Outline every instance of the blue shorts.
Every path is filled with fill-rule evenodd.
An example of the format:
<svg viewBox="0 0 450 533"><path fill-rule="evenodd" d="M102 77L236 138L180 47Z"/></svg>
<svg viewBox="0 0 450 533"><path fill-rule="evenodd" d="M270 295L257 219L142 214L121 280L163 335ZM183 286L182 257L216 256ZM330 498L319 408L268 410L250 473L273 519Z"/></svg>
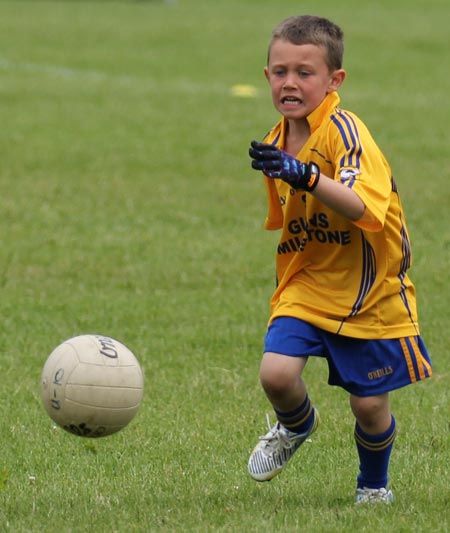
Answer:
<svg viewBox="0 0 450 533"><path fill-rule="evenodd" d="M328 384L341 387L353 395L365 397L382 394L430 377L432 373L431 361L421 337L416 336L394 339L371 340L346 337L325 331L299 319L292 317L278 317L271 323L265 336L264 351L295 357L322 356L327 359L329 370Z"/></svg>

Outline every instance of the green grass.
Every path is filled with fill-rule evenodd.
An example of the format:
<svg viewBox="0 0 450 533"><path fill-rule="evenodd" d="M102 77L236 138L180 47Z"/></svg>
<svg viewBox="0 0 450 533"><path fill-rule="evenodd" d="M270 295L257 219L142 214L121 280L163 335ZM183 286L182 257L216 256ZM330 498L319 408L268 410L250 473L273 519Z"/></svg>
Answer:
<svg viewBox="0 0 450 533"><path fill-rule="evenodd" d="M158 2L1 1L0 6L0 212L2 231L0 251L1 316L0 531L15 532L303 531L307 532L378 531L407 532L448 531L450 527L449 347L447 296L450 264L447 97L450 89L447 0L380 1L376 3L295 1L181 0L172 4ZM399 429L390 473L397 500L390 508L355 508L352 501L357 462L352 436L352 421L345 392L326 386L327 372L322 361L310 361L307 374L310 392L322 415L321 429L284 474L269 484L254 484L246 473L247 456L264 427L264 413L269 408L257 380L258 368L274 273L274 247L278 236L261 230L266 208L262 182L251 172L246 154L249 140L261 137L277 119L262 73L271 28L284 17L298 12L325 14L345 29L348 78L341 92L343 106L356 111L371 129L393 167L407 213L415 260L411 274L417 286L422 332L434 360L435 378L391 395ZM48 355L63 339L88 331L110 335L129 345L141 361L146 377L145 399L135 420L124 431L102 440L82 440L53 427L40 403L39 374ZM234 98L230 91L234 84L252 84L259 90L256 98Z"/></svg>

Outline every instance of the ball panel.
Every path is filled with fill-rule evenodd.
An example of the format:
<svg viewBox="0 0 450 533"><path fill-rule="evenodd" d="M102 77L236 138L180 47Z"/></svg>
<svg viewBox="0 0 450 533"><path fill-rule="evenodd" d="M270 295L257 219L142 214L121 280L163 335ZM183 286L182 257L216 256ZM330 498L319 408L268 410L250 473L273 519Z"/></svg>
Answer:
<svg viewBox="0 0 450 533"><path fill-rule="evenodd" d="M100 432L104 435L110 434L125 427L135 415L139 407L138 405L125 409L112 410L109 408L102 408L89 406L68 400L65 405L65 420L61 425L67 430L68 427L83 427L93 432Z"/></svg>
<svg viewBox="0 0 450 533"><path fill-rule="evenodd" d="M78 357L72 346L63 344L58 347L51 353L44 366L41 383L41 396L45 409L52 418L53 413L56 413L62 409L65 399L64 391L65 386L73 371L79 363Z"/></svg>
<svg viewBox="0 0 450 533"><path fill-rule="evenodd" d="M69 378L66 383L72 385L85 385L83 386L94 385L99 387L122 388L120 387L131 388L137 388L142 389L143 385L142 373L140 369L137 365L132 367L128 366L112 367L106 367L98 365L87 365L82 363L72 370Z"/></svg>
<svg viewBox="0 0 450 533"><path fill-rule="evenodd" d="M65 390L65 402L70 401L78 403L80 405L88 405L95 408L116 409L127 409L139 405L144 391L140 388L124 387L116 387L92 385L68 384Z"/></svg>

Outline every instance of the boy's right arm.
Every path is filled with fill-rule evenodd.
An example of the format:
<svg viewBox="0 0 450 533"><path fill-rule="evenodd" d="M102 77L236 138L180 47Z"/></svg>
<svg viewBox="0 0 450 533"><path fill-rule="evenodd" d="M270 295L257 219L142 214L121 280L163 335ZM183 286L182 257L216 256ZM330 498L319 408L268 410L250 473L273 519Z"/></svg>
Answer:
<svg viewBox="0 0 450 533"><path fill-rule="evenodd" d="M313 163L305 164L273 145L252 141L249 154L252 159L252 168L263 171L266 176L275 179L282 179L295 189L306 190L312 194L331 209L343 216L353 221L359 220L364 215L365 205L358 195L351 189L340 183L322 174L318 166Z"/></svg>
<svg viewBox="0 0 450 533"><path fill-rule="evenodd" d="M362 218L366 209L365 205L358 195L351 189L341 183L322 174L319 182L312 193L315 197L328 207L340 215L345 217L352 221L356 221Z"/></svg>

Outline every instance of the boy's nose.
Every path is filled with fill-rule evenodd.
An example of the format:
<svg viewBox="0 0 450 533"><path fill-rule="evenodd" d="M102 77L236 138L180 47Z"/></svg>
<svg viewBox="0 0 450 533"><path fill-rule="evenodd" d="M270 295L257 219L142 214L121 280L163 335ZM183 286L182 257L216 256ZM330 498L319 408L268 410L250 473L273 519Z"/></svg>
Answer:
<svg viewBox="0 0 450 533"><path fill-rule="evenodd" d="M286 76L285 81L283 87L285 88L289 88L296 87L296 83L295 76L292 74Z"/></svg>

